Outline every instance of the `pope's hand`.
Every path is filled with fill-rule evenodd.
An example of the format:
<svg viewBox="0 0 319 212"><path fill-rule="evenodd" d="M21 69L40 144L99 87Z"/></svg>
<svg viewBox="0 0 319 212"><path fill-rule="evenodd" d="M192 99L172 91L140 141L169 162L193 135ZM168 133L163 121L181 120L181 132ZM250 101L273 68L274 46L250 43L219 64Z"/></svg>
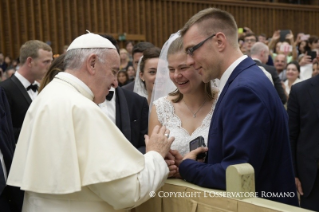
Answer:
<svg viewBox="0 0 319 212"><path fill-rule="evenodd" d="M165 159L165 163L166 162L169 169L169 173L168 178L172 177L178 172L178 168L175 164L175 159L173 155L170 152L166 155Z"/></svg>
<svg viewBox="0 0 319 212"><path fill-rule="evenodd" d="M160 127L159 125L155 126L151 135L151 137L150 137L147 135L145 135L146 152L153 151L155 151L162 155L163 158L166 158L165 157L169 151L171 145L175 138L174 137L170 137L168 138L169 133L170 133L168 129L167 130L165 126Z"/></svg>

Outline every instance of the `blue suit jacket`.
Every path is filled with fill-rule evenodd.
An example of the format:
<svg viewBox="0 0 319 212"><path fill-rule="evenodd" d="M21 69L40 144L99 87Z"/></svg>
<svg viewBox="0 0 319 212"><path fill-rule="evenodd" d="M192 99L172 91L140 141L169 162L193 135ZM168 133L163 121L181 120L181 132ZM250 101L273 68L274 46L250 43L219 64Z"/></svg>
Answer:
<svg viewBox="0 0 319 212"><path fill-rule="evenodd" d="M188 181L203 187L222 189L226 190L226 177L225 179L226 168L230 165L244 163L249 163L254 167L255 173L255 183L258 196L276 201L298 206L290 148L288 132L288 119L287 114L273 86L251 58L245 58L234 70L230 76L222 92L219 97L212 119L208 139L208 154L206 160L207 163L202 163L189 159L182 162L179 167L181 176ZM285 198L264 196L262 192L293 192L295 198Z"/></svg>

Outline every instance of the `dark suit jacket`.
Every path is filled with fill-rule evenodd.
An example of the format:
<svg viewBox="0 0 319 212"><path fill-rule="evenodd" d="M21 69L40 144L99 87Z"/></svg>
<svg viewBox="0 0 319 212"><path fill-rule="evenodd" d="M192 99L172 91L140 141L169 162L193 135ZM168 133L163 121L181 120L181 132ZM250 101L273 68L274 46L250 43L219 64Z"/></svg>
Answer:
<svg viewBox="0 0 319 212"><path fill-rule="evenodd" d="M146 98L142 97L134 92L128 91L119 87L116 90L116 124L125 136L132 144L134 146L143 153L145 153L145 144L144 135L148 133L148 119L149 107Z"/></svg>
<svg viewBox="0 0 319 212"><path fill-rule="evenodd" d="M19 136L23 121L25 117L25 115L32 101L30 97L25 88L15 75L12 75L12 77L0 83L0 88L1 86L4 90L6 94L10 107L11 114L13 127L14 131L14 135L17 142Z"/></svg>
<svg viewBox="0 0 319 212"><path fill-rule="evenodd" d="M132 92L133 92L135 83L135 81L131 81L133 82L130 82L127 84L121 87L124 89Z"/></svg>
<svg viewBox="0 0 319 212"><path fill-rule="evenodd" d="M3 155L4 162L6 167L7 174L9 173L13 157L15 146L15 141L14 137L12 124L11 120L10 109L6 96L2 88L0 88L0 148ZM4 184L0 186L0 208L2 212L11 211L21 211L23 198L23 192L19 188L15 187L7 186ZM2 167L0 164L0 170Z"/></svg>
<svg viewBox="0 0 319 212"><path fill-rule="evenodd" d="M287 114L273 86L269 80L252 59L248 57L244 60L234 69L220 95L214 111L209 132L207 163L202 163L189 159L185 160L181 163L179 168L181 176L188 181L203 187L222 189L226 190L226 170L229 165L244 163L249 163L254 167L255 175L255 186L259 196L265 198L280 202L297 206L298 202L296 194L296 190L288 134L288 119ZM288 198L268 197L262 196L262 191L267 192L292 192L295 194L294 198Z"/></svg>
<svg viewBox="0 0 319 212"><path fill-rule="evenodd" d="M285 94L284 90L282 86L281 81L275 68L275 67L263 64L257 60L254 60L258 66L260 66L264 67L266 71L267 71L271 74L274 84L274 86L283 104L285 104L287 102L287 98Z"/></svg>
<svg viewBox="0 0 319 212"><path fill-rule="evenodd" d="M288 107L290 138L293 159L295 172L296 177L300 179L304 194L306 198L312 189L315 181L318 169L319 153L319 75L317 76L296 84L292 86L288 102Z"/></svg>

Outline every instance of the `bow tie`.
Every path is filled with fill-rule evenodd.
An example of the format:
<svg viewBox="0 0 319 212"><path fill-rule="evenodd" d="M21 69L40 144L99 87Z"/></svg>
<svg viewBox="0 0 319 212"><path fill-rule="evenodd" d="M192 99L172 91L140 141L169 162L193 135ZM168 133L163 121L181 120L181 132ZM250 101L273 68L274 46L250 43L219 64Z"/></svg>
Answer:
<svg viewBox="0 0 319 212"><path fill-rule="evenodd" d="M113 97L114 93L114 91L109 91L109 93L106 97L106 100L111 101Z"/></svg>
<svg viewBox="0 0 319 212"><path fill-rule="evenodd" d="M36 84L31 84L26 88L28 92L31 88L35 93L38 89L38 85Z"/></svg>

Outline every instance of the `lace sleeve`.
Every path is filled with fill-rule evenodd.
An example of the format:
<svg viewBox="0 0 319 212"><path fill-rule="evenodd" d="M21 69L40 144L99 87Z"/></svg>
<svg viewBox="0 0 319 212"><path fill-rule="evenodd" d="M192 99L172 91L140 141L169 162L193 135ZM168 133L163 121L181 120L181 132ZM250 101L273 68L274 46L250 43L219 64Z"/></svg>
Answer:
<svg viewBox="0 0 319 212"><path fill-rule="evenodd" d="M153 102L153 103L155 106L158 119L158 120L163 126L163 123L164 119L162 113L163 115L163 103L162 98L160 98Z"/></svg>
<svg viewBox="0 0 319 212"><path fill-rule="evenodd" d="M163 126L167 126L167 124L169 120L170 114L172 113L171 109L172 110L166 96L164 97L162 97L153 102L156 108L156 112L157 114L158 120Z"/></svg>

